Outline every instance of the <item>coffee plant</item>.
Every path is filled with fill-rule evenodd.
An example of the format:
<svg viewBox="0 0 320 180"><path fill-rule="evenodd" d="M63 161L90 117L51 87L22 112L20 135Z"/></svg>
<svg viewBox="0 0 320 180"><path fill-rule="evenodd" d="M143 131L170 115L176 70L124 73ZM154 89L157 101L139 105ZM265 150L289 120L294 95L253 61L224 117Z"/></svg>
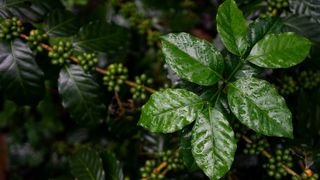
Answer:
<svg viewBox="0 0 320 180"><path fill-rule="evenodd" d="M146 0L62 0L0 0L0 179L46 179L113 180L200 179L319 179L320 157L319 83L320 3L313 0L228 0L220 1L166 0L162 1Z"/></svg>

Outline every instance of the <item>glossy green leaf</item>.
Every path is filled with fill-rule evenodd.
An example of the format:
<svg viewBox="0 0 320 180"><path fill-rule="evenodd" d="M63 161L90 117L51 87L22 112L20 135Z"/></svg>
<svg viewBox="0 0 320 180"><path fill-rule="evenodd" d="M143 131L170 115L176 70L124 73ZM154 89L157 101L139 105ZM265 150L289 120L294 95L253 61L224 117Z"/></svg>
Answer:
<svg viewBox="0 0 320 180"><path fill-rule="evenodd" d="M241 11L237 6L234 0L226 0L223 4L219 6L217 15L216 20L217 18L217 31L218 31L223 42L226 48L231 52L236 55L243 56L246 51L248 47L248 44L246 38L248 29L246 21Z"/></svg>
<svg viewBox="0 0 320 180"><path fill-rule="evenodd" d="M70 67L66 67L61 70L58 81L58 87L59 93L62 97L62 103L64 108L70 113L72 118L80 124L85 125L94 125L100 123L104 117L106 109L106 107L103 103L100 97L100 90L99 85L95 82L90 74L85 73L81 67L77 65L71 65Z"/></svg>
<svg viewBox="0 0 320 180"><path fill-rule="evenodd" d="M252 129L258 133L270 136L288 137L291 138L293 137L292 131L292 119L290 110L287 107L284 98L278 94L275 88L271 84L266 81L255 78L242 78L230 84L228 88L228 103L233 114L238 118L240 122Z"/></svg>
<svg viewBox="0 0 320 180"><path fill-rule="evenodd" d="M125 29L121 27L114 24L109 24L103 21L95 21L97 22L92 22L82 27L74 39L74 45L81 48L85 50L98 51L107 53L111 54L118 53L123 53L123 52L128 44L129 40L129 32Z"/></svg>
<svg viewBox="0 0 320 180"><path fill-rule="evenodd" d="M28 103L35 102L43 97L44 91L44 83L43 81L44 75L41 69L39 68L34 59L35 58L30 49L25 43L18 39L14 41L9 43L0 43L0 86L3 91L8 98L13 100L18 103Z"/></svg>
<svg viewBox="0 0 320 180"><path fill-rule="evenodd" d="M272 33L280 33L282 28L282 24L280 18L276 17L272 17L268 16L269 17L259 18L257 19L249 25L248 33L247 37L251 47L253 46L266 35Z"/></svg>
<svg viewBox="0 0 320 180"><path fill-rule="evenodd" d="M72 156L70 162L70 167L72 175L78 179L79 180L105 180L105 173L103 167L102 161L97 152L91 149L80 149L77 153Z"/></svg>
<svg viewBox="0 0 320 180"><path fill-rule="evenodd" d="M260 67L269 68L287 68L298 64L304 60L308 55L311 47L311 43L308 39L299 36L293 33L283 33L281 34L270 34L266 36L256 44L252 49L247 59L247 60L256 65Z"/></svg>
<svg viewBox="0 0 320 180"><path fill-rule="evenodd" d="M77 17L70 12L65 10L55 10L48 14L47 19L46 17L46 22L48 25L47 33L52 36L60 36L58 37L70 36L77 33L79 26L79 21L75 18Z"/></svg>
<svg viewBox="0 0 320 180"><path fill-rule="evenodd" d="M171 133L180 130L185 126L193 122L197 117L198 113L201 109L203 105L201 98L195 94L189 91L182 89L166 89L166 90L154 93L150 98L146 104L142 107L142 111L138 125L148 129L153 132Z"/></svg>
<svg viewBox="0 0 320 180"><path fill-rule="evenodd" d="M198 117L192 131L192 139L191 143L192 147L192 153L198 166L200 167L209 178L214 180L223 177L229 170L232 164L234 157L236 149L236 142L232 128L225 117L221 112L213 108L209 107L203 111Z"/></svg>
<svg viewBox="0 0 320 180"><path fill-rule="evenodd" d="M192 130L191 124L190 126L183 129L180 136L180 153L182 157L184 164L190 171L194 171L199 169L198 165L196 163L194 158L192 154L191 148Z"/></svg>
<svg viewBox="0 0 320 180"><path fill-rule="evenodd" d="M100 155L102 159L105 172L106 172L106 179L109 180L123 180L124 178L124 176L122 168L119 161L116 158L114 154L106 151L103 151Z"/></svg>
<svg viewBox="0 0 320 180"><path fill-rule="evenodd" d="M174 71L182 78L194 83L201 85L212 85L222 78L222 73L224 68L224 64L222 55L217 51L215 47L205 40L201 40L197 38L186 33L181 33L177 34L169 34L162 37L162 51L165 57L166 63L169 64L173 71Z"/></svg>

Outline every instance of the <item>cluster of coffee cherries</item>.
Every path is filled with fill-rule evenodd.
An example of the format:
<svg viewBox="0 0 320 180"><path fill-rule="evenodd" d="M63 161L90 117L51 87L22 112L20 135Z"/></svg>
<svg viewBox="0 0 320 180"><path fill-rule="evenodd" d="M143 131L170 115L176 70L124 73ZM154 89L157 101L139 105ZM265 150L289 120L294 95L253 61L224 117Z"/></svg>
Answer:
<svg viewBox="0 0 320 180"><path fill-rule="evenodd" d="M269 147L269 145L267 141L263 136L256 134L252 135L251 134L250 138L252 141L252 143L247 143L245 146L244 151L243 149L244 154L253 155L259 155L262 151L268 147Z"/></svg>
<svg viewBox="0 0 320 180"><path fill-rule="evenodd" d="M98 59L96 54L94 53L83 53L79 55L78 54L77 59L84 70L86 72L94 71L96 66L97 66L98 62Z"/></svg>
<svg viewBox="0 0 320 180"><path fill-rule="evenodd" d="M165 179L165 174L164 172L174 171L178 171L183 169L184 168L182 160L178 151L166 150L167 151L160 152L157 157L158 157L158 161L154 160L156 159L146 161L144 166L140 168L141 175L142 179L149 179L156 180Z"/></svg>
<svg viewBox="0 0 320 180"><path fill-rule="evenodd" d="M299 88L299 87L297 83L293 78L294 77L285 75L281 80L280 84L277 87L278 90L280 94L285 95L285 96L288 95L295 93Z"/></svg>
<svg viewBox="0 0 320 180"><path fill-rule="evenodd" d="M318 180L319 178L319 174L317 173L313 173L311 169L307 169L301 174L300 175L301 178L300 178L296 176L292 176L292 180L302 180L300 179L305 180Z"/></svg>
<svg viewBox="0 0 320 180"><path fill-rule="evenodd" d="M103 82L107 87L109 92L113 91L118 92L120 91L120 86L124 84L128 77L128 69L121 63L115 63L109 65L106 70L106 73L103 78Z"/></svg>
<svg viewBox="0 0 320 180"><path fill-rule="evenodd" d="M299 82L304 89L312 89L316 87L320 84L320 71L315 71L309 70L307 71L302 71L299 76L298 79Z"/></svg>
<svg viewBox="0 0 320 180"><path fill-rule="evenodd" d="M271 16L275 16L281 14L281 12L286 12L288 11L288 7L289 5L288 0L269 0L267 1L268 3L268 14L273 15Z"/></svg>
<svg viewBox="0 0 320 180"><path fill-rule="evenodd" d="M17 17L13 17L3 20L0 24L0 39L3 39L9 41L14 39L18 37L19 37L23 30L24 30L22 21L20 21Z"/></svg>
<svg viewBox="0 0 320 180"><path fill-rule="evenodd" d="M142 179L148 179L157 180L161 180L165 178L165 175L161 173L156 172L155 169L156 168L158 164L157 165L156 160L152 159L154 160L148 160L146 161L144 166L140 168L140 171Z"/></svg>
<svg viewBox="0 0 320 180"><path fill-rule="evenodd" d="M160 158L162 162L167 162L168 164L167 169L170 170L176 171L181 170L184 168L183 161L180 155L179 151L176 151L169 150L159 153Z"/></svg>
<svg viewBox="0 0 320 180"><path fill-rule="evenodd" d="M30 48L39 52L42 52L43 50L42 46L41 48L41 43L48 40L48 35L44 32L40 30L36 29L32 30L31 29L28 39L28 44Z"/></svg>
<svg viewBox="0 0 320 180"><path fill-rule="evenodd" d="M276 179L280 179L285 176L287 176L287 173L283 167L283 165L285 165L290 168L293 166L293 159L291 153L289 149L286 149L276 148L275 157L270 158L268 162L269 163L263 164L263 168L265 168L269 176L273 177Z"/></svg>
<svg viewBox="0 0 320 180"><path fill-rule="evenodd" d="M59 41L57 45L53 45L52 50L53 51L50 51L48 55L51 59L51 63L55 65L62 65L66 64L70 62L69 59L72 55L73 51L73 48L71 42L67 41L61 41L63 40Z"/></svg>
<svg viewBox="0 0 320 180"><path fill-rule="evenodd" d="M154 82L153 81L151 78L147 78L147 76L146 74L142 74L139 76L135 76L135 82L137 86L131 88L130 91L133 95L133 99L139 99L139 98L143 100L145 100L147 97L145 90L143 87L145 85L150 85Z"/></svg>

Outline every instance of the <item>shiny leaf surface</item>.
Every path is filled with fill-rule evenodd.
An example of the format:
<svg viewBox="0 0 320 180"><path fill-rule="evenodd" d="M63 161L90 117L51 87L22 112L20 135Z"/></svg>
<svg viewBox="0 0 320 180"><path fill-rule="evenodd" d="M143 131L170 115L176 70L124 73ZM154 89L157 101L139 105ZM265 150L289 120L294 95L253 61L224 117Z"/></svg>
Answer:
<svg viewBox="0 0 320 180"><path fill-rule="evenodd" d="M276 17L266 17L262 18L259 18L257 19L249 25L248 34L248 36L247 37L251 47L255 45L259 40L263 39L264 36L271 33L277 33L281 32L282 24L280 18Z"/></svg>
<svg viewBox="0 0 320 180"><path fill-rule="evenodd" d="M58 86L59 94L61 95L63 107L70 113L72 118L80 124L85 125L94 125L100 123L104 117L105 112L106 108L99 96L100 92L99 86L93 79L91 75L84 72L80 66L74 65L69 66L71 67L66 67L61 70L58 81Z"/></svg>
<svg viewBox="0 0 320 180"><path fill-rule="evenodd" d="M166 63L169 64L173 71L174 71L182 78L194 83L201 85L211 85L215 84L218 80L222 78L221 74L222 74L224 68L224 64L222 55L217 51L215 47L205 40L201 40L197 38L186 33L180 33L178 34L170 34L162 37L162 51L165 57Z"/></svg>
<svg viewBox="0 0 320 180"><path fill-rule="evenodd" d="M246 22L246 20L237 5L234 0L226 0L223 4L219 6L217 15L216 20L217 18L217 31L218 31L225 46L228 50L234 54L239 56L244 55L248 46L248 44L246 38L247 33L248 29Z"/></svg>
<svg viewBox="0 0 320 180"><path fill-rule="evenodd" d="M38 66L35 61L32 52L29 47L25 43L20 40L16 40L9 43L0 43L0 87L5 93L8 98L13 100L16 102L25 104L26 103L30 103L40 99L43 95L44 89L44 85L43 81L44 75L42 71Z"/></svg>
<svg viewBox="0 0 320 180"><path fill-rule="evenodd" d="M142 107L142 111L138 125L148 129L153 132L171 133L180 130L185 126L193 122L197 117L198 113L201 109L203 105L201 98L195 94L189 91L182 89L166 89L166 90L154 93L150 98L146 104Z"/></svg>
<svg viewBox="0 0 320 180"><path fill-rule="evenodd" d="M102 159L104 167L104 169L106 173L106 179L109 180L123 180L124 178L124 176L122 168L119 161L117 159L114 154L106 151L103 151L100 155Z"/></svg>
<svg viewBox="0 0 320 180"><path fill-rule="evenodd" d="M230 125L227 120L221 112L213 108L209 107L201 113L197 119L192 131L192 152L196 162L198 165L210 179L218 179L224 176L229 170L231 166L233 161L236 148L236 142L233 131Z"/></svg>
<svg viewBox="0 0 320 180"><path fill-rule="evenodd" d="M192 125L190 125L182 130L180 137L180 150L181 154L184 164L190 171L194 171L199 169L198 165L196 163L194 158L192 154L191 148L192 130L190 126Z"/></svg>
<svg viewBox="0 0 320 180"><path fill-rule="evenodd" d="M308 55L311 47L311 43L308 39L299 36L293 33L284 33L280 34L271 34L266 36L253 47L247 59L247 60L256 65L260 67L269 68L287 68L298 64L304 60Z"/></svg>
<svg viewBox="0 0 320 180"><path fill-rule="evenodd" d="M103 169L103 166L102 161L97 152L91 149L81 149L75 154L71 157L70 163L70 167L72 175L74 176L79 180L105 180L105 173Z"/></svg>
<svg viewBox="0 0 320 180"><path fill-rule="evenodd" d="M233 114L238 118L240 122L252 129L258 133L270 136L288 137L291 138L293 137L292 131L292 118L290 110L287 107L284 98L279 95L276 90L271 84L266 81L255 78L242 78L230 84L228 88L228 103Z"/></svg>

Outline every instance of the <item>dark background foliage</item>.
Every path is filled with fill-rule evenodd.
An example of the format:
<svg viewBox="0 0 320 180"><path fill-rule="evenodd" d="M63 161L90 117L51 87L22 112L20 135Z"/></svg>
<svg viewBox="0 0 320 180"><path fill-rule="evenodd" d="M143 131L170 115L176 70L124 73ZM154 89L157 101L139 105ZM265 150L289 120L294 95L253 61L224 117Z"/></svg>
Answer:
<svg viewBox="0 0 320 180"><path fill-rule="evenodd" d="M143 92L146 98L140 96L133 98L129 83L116 93L110 92L103 82L101 74L94 73L88 78L81 68L75 65L59 74L61 68L50 63L50 59L45 52L35 53L30 50L23 51L23 58L16 62L21 68L28 82L20 88L19 80L9 82L7 77L17 73L15 69L5 70L12 64L4 63L11 54L7 42L3 41L0 46L0 133L0 179L72 179L80 171L77 163L81 157L97 159L90 163L91 167L102 167L91 170L98 173L103 171L102 166L106 174L95 179L141 179L143 167L157 168L167 160L163 154L169 151L169 157L177 167L165 165L164 169L169 169L164 174L164 179L208 179L205 175L192 164L193 160L174 154L179 151L180 136L187 132L181 132L170 134L155 134L137 126L142 106L150 95L148 91ZM218 49L223 50L223 45L217 33L215 19L218 6L223 1L213 0L134 0L64 0L60 2L55 0L32 0L28 1L0 0L0 19L16 16L24 23L24 33L28 35L31 29L41 29L50 36L45 44L55 44L58 40L70 41L78 52L97 52L99 61L98 66L103 69L114 63L123 63L128 69L128 76L131 81L136 83L135 77L144 74L154 80L149 86L156 90L167 87L181 87L201 92L195 85L178 78L164 62L160 49L159 36L173 32L187 32L213 43ZM277 6L265 0L238 0L237 4L247 18L252 21L261 16L274 16L276 28L280 31L293 31L310 39L314 43L310 55L303 63L288 69L262 70L256 67L248 67L248 71L259 71L260 76L272 83L285 98L288 106L293 115L294 139L266 137L270 145L268 150L272 155L278 147L289 148L293 158L293 169L300 175L306 168L319 173L320 169L320 61L320 2L313 0L288 0L288 6ZM262 166L267 161L266 157L243 154L247 142L240 139L233 166L224 179L270 179L267 172ZM74 94L73 87L63 89L61 84L70 82L63 82L69 75L88 99L83 99L82 104L74 103L74 99L83 98L81 94ZM19 38L13 41L15 47L26 48L25 39ZM86 114L84 106L90 106L93 111ZM25 64L29 59L34 58L36 63ZM152 159L155 165L146 165ZM291 179L290 174L282 179ZM248 136L255 134L249 130ZM183 165L182 159L188 166ZM58 92L65 92L62 96Z"/></svg>

